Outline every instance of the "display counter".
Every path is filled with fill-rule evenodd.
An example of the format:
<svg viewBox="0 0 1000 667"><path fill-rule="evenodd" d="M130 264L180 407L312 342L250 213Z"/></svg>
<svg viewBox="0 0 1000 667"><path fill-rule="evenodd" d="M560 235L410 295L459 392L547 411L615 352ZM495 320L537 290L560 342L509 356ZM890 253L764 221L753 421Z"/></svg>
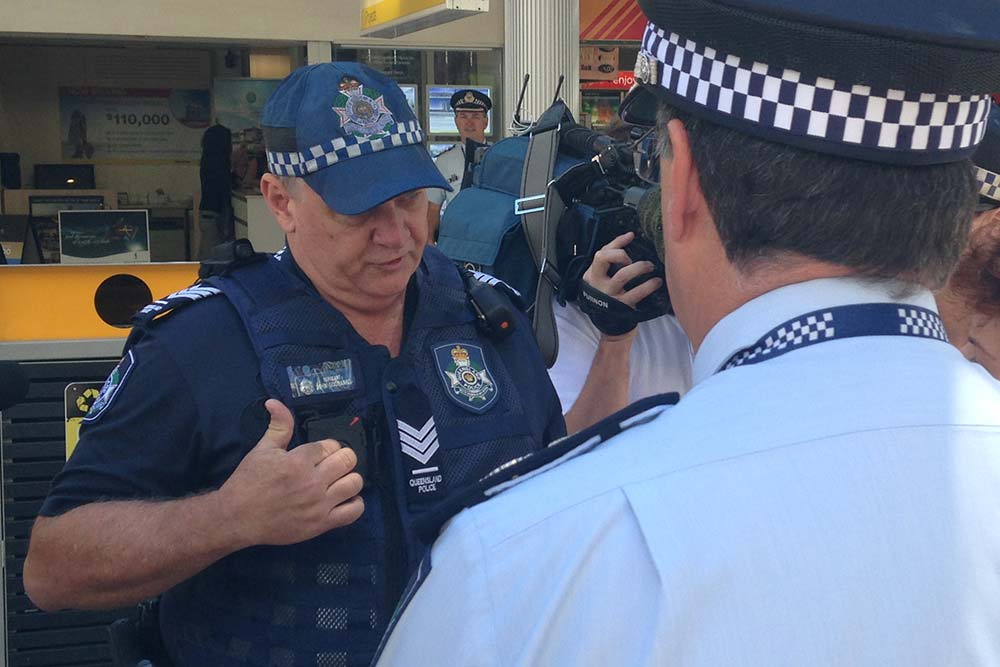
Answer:
<svg viewBox="0 0 1000 667"><path fill-rule="evenodd" d="M112 350L111 356L119 354L123 340L129 334L128 322L132 314L148 303L184 288L197 280L198 263L179 262L157 264L0 266L0 359L82 358L100 356Z"/></svg>

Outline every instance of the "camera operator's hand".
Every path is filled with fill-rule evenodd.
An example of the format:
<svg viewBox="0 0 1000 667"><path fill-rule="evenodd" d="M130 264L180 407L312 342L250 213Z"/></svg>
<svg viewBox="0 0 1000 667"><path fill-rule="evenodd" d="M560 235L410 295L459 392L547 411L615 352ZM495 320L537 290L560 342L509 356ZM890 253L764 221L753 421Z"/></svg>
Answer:
<svg viewBox="0 0 1000 667"><path fill-rule="evenodd" d="M663 282L658 276L646 280L630 289L626 289L626 285L634 279L650 273L654 270L653 263L646 261L633 262L624 249L635 237L634 232L628 232L615 238L596 253L592 262L582 278L585 283L612 299L634 309L639 302L663 286ZM608 340L621 340L634 338L636 329L620 335L603 334ZM615 267L614 275L609 275Z"/></svg>

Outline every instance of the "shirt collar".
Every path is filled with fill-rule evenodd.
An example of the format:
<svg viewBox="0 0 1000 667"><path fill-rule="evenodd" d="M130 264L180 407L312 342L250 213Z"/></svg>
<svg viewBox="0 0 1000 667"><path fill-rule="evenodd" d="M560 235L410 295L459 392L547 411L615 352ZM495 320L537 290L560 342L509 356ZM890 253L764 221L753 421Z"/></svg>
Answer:
<svg viewBox="0 0 1000 667"><path fill-rule="evenodd" d="M762 336L775 327L798 316L818 309L864 303L905 303L938 312L933 295L926 289L902 282L851 277L817 279L785 286L756 297L725 316L709 331L695 355L693 370L693 383L697 384L711 376L738 351L754 343Z"/></svg>

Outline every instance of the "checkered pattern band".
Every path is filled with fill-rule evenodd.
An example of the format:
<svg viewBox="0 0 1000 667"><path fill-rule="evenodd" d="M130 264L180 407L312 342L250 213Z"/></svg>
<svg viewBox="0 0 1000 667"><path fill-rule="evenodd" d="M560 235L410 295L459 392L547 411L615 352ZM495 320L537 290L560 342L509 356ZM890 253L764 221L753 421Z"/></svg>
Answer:
<svg viewBox="0 0 1000 667"><path fill-rule="evenodd" d="M903 306L885 303L872 303L837 307L808 313L793 319L771 330L756 343L739 351L728 359L719 369L724 370L740 366L759 363L797 349L832 340L866 336L904 336L935 339L944 342L949 341L940 317L935 312L916 306Z"/></svg>
<svg viewBox="0 0 1000 667"><path fill-rule="evenodd" d="M944 341L948 340L946 332L941 318L930 310L912 308L898 308L897 312L899 319L899 329L901 335L917 336L928 338L933 338Z"/></svg>
<svg viewBox="0 0 1000 667"><path fill-rule="evenodd" d="M979 167L975 167L976 178L980 186L979 195L1000 203L1000 174Z"/></svg>
<svg viewBox="0 0 1000 667"><path fill-rule="evenodd" d="M705 46L658 28L650 22L646 29L636 67L636 80L661 86L688 103L740 122L764 128L783 136L884 152L902 153L941 154L972 150L985 135L990 104L990 95L941 95L855 85L755 62Z"/></svg>
<svg viewBox="0 0 1000 667"><path fill-rule="evenodd" d="M425 136L416 120L395 124L391 131L377 138L340 137L299 152L267 152L269 171L280 176L304 176L345 160L397 147L422 143Z"/></svg>
<svg viewBox="0 0 1000 667"><path fill-rule="evenodd" d="M835 337L836 329L833 321L834 317L832 311L806 315L800 319L793 320L775 329L753 346L746 348L732 357L724 368L730 368L760 361L769 356L777 356L790 347L800 347L807 343L812 343Z"/></svg>

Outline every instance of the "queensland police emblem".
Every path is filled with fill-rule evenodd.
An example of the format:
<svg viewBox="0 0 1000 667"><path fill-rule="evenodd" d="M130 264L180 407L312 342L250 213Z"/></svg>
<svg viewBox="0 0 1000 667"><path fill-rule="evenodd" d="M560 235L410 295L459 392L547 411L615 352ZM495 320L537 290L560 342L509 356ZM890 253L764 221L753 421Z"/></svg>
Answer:
<svg viewBox="0 0 1000 667"><path fill-rule="evenodd" d="M336 97L332 108L339 116L342 129L358 138L377 139L387 135L395 123L395 119L386 105L382 95L379 91L369 88L367 92L364 85L351 88L342 88Z"/></svg>
<svg viewBox="0 0 1000 667"><path fill-rule="evenodd" d="M96 421L112 403L131 371L135 363L134 353L130 349L121 360L106 380L96 399L87 412L82 421L86 423Z"/></svg>
<svg viewBox="0 0 1000 667"><path fill-rule="evenodd" d="M461 344L448 344L434 348L434 355L440 374L450 398L462 407L476 413L483 413L491 407L498 395L497 386L487 366L482 348L473 345Z"/></svg>

